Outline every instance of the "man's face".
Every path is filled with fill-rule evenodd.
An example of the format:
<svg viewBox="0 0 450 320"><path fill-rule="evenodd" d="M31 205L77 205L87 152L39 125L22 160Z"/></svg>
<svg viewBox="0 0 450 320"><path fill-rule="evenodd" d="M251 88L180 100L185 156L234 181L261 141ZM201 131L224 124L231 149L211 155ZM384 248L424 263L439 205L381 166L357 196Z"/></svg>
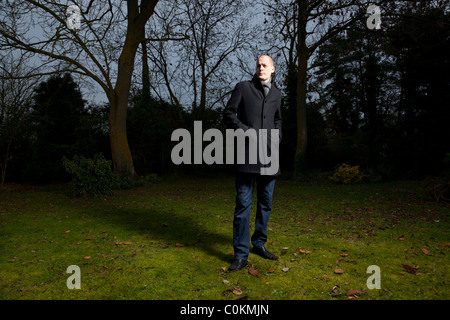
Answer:
<svg viewBox="0 0 450 320"><path fill-rule="evenodd" d="M257 61L256 68L256 73L258 77L261 81L266 82L270 80L271 76L271 74L275 71L275 67L273 65L272 59L269 57L264 55L260 57Z"/></svg>

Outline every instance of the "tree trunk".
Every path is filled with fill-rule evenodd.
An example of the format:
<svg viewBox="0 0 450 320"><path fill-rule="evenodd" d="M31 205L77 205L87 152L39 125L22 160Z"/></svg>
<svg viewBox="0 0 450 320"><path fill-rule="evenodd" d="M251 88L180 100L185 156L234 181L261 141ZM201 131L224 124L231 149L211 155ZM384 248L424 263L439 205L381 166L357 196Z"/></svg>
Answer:
<svg viewBox="0 0 450 320"><path fill-rule="evenodd" d="M133 177L136 175L128 142L126 128L128 101L134 67L136 53L139 45L145 38L145 24L153 13L158 0L144 1L143 0L140 7L137 0L127 0L128 18L127 33L123 49L118 62L118 72L116 86L108 95L108 99L110 104L109 125L109 131L111 152L114 168L114 172L122 176Z"/></svg>
<svg viewBox="0 0 450 320"><path fill-rule="evenodd" d="M109 129L110 145L114 172L122 176L134 177L136 174L128 142L126 128L128 91L125 95L123 92L120 94L115 93L114 98L110 99Z"/></svg>
<svg viewBox="0 0 450 320"><path fill-rule="evenodd" d="M129 32L134 29L132 24L129 23L127 35L123 49L118 62L118 78L113 93L108 97L110 103L109 130L112 159L114 167L114 172L122 176L128 176L135 177L135 172L130 149L128 143L126 126L127 118L128 98L131 85L132 74L134 68L135 56L139 42L137 38L137 32Z"/></svg>
<svg viewBox="0 0 450 320"><path fill-rule="evenodd" d="M150 99L150 80L148 60L148 55L146 41L142 40L144 41L141 41L142 53L142 79L143 83L142 92L142 99L146 100L147 102L149 97Z"/></svg>
<svg viewBox="0 0 450 320"><path fill-rule="evenodd" d="M202 70L201 88L200 97L200 109L203 115L206 109L206 91L207 81L204 70L203 72Z"/></svg>
<svg viewBox="0 0 450 320"><path fill-rule="evenodd" d="M294 179L305 173L306 167L307 130L306 113L306 102L308 57L309 57L308 49L306 45L306 30L307 16L306 1L299 1L297 20L298 26L297 30L298 34L297 49L298 62L297 93L297 139L294 163Z"/></svg>

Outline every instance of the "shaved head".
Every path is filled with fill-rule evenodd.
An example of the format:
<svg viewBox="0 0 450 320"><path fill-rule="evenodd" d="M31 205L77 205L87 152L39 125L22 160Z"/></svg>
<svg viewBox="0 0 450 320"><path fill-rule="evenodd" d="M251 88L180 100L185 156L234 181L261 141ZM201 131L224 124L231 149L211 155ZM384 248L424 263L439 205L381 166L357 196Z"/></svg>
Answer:
<svg viewBox="0 0 450 320"><path fill-rule="evenodd" d="M261 55L258 59L256 65L256 74L261 81L266 82L270 81L272 73L276 70L273 64L273 59L268 55Z"/></svg>
<svg viewBox="0 0 450 320"><path fill-rule="evenodd" d="M261 55L258 59L259 60L261 58L265 57L269 59L270 63L272 66L274 65L273 60L274 59L270 58L272 57L266 54Z"/></svg>

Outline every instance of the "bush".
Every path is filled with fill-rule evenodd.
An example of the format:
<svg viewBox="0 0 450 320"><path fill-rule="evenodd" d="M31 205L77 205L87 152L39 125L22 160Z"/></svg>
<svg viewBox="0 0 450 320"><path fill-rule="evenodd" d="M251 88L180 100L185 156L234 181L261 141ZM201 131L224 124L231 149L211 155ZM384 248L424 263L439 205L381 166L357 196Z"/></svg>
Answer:
<svg viewBox="0 0 450 320"><path fill-rule="evenodd" d="M432 179L425 187L426 194L434 200L438 202L450 202L450 177L446 176L448 177L436 178Z"/></svg>
<svg viewBox="0 0 450 320"><path fill-rule="evenodd" d="M156 183L160 181L160 179L157 174L153 173L149 174L144 177L145 182L150 183Z"/></svg>
<svg viewBox="0 0 450 320"><path fill-rule="evenodd" d="M112 195L112 190L116 184L117 179L111 169L111 161L105 159L102 154L96 154L93 159L89 159L82 156L74 156L73 160L70 160L63 156L63 166L68 173L72 175L74 186L74 194L76 197L101 195Z"/></svg>
<svg viewBox="0 0 450 320"><path fill-rule="evenodd" d="M351 166L344 163L338 167L335 171L333 175L328 178L332 181L332 182L346 184L353 183L357 183L361 182L362 178L362 177L359 170L359 166Z"/></svg>

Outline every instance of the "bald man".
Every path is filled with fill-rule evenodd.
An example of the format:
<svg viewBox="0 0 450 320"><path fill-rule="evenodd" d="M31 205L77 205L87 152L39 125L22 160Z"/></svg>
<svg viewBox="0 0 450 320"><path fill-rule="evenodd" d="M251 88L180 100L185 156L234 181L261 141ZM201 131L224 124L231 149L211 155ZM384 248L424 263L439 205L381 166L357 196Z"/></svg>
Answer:
<svg viewBox="0 0 450 320"><path fill-rule="evenodd" d="M267 240L267 227L272 207L272 200L276 176L280 174L279 167L274 173L268 174L263 173L264 164L260 160L255 163L249 163L249 150L247 142L246 147L246 163L236 165L235 185L236 189L236 199L233 223L233 237L234 259L228 271L235 271L240 270L248 265L248 258L250 250L250 241L253 246L253 252L263 258L274 260L279 258L265 248ZM277 139L281 140L281 102L282 104L281 93L273 81L275 68L272 58L267 55L261 55L256 62L256 72L251 80L239 82L236 86L224 110L223 115L227 128L247 130L253 129L259 132L264 131L271 135L275 128L278 132ZM257 195L257 208L255 220L255 229L250 240L249 225L253 191L255 184ZM269 144L270 138L265 140ZM270 153L270 144L267 147Z"/></svg>

